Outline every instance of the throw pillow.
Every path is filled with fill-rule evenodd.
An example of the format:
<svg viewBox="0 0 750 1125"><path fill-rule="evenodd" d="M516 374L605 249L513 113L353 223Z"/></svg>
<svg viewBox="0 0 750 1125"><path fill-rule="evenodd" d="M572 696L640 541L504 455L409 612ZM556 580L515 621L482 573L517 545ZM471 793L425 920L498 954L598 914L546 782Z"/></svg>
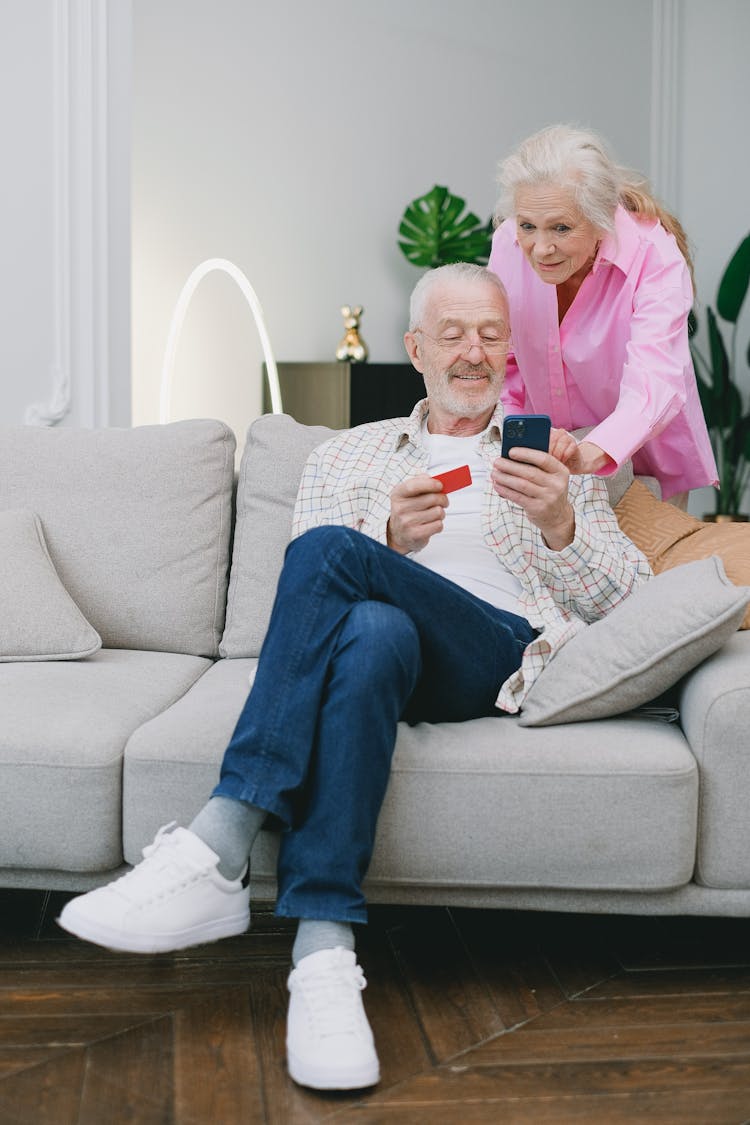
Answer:
<svg viewBox="0 0 750 1125"><path fill-rule="evenodd" d="M750 523L714 523L704 522L658 499L639 481L635 481L614 508L620 528L639 548L646 556L655 574L659 573L694 560L716 555L721 558L728 578L737 585L750 585ZM750 628L750 606L739 626L742 630Z"/></svg>
<svg viewBox="0 0 750 1125"><path fill-rule="evenodd" d="M303 425L287 415L263 415L250 425L240 467L237 491L237 509L225 628L219 650L222 657L257 657L266 632L285 551L291 537L292 516L303 468L311 451L338 431L322 426Z"/></svg>
<svg viewBox="0 0 750 1125"><path fill-rule="evenodd" d="M602 619L581 630L554 655L528 693L518 722L523 726L540 726L601 718L625 712L656 698L724 643L737 628L750 601L750 588L734 586L728 579L719 558L713 557L679 566L651 579Z"/></svg>
<svg viewBox="0 0 750 1125"><path fill-rule="evenodd" d="M85 618L60 581L46 547L40 521L33 512L20 509L0 510L0 661L69 660L91 655L101 647L101 638Z"/></svg>

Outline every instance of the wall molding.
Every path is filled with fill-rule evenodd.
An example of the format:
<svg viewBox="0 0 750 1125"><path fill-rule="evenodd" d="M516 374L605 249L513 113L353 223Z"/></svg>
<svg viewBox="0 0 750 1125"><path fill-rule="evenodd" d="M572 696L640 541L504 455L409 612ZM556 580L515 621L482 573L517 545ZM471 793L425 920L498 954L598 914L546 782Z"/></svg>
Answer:
<svg viewBox="0 0 750 1125"><path fill-rule="evenodd" d="M651 83L650 180L655 193L671 209L679 214L679 152L681 7L680 0L653 0L652 17L652 72Z"/></svg>
<svg viewBox="0 0 750 1125"><path fill-rule="evenodd" d="M52 0L53 41L53 211L54 245L52 269L54 353L50 366L51 390L47 400L30 404L25 411L26 424L55 426L73 410L78 424L88 426L107 425L109 412L108 310L109 306L108 219L107 182L108 178L107 125L108 93L107 6L98 0Z"/></svg>

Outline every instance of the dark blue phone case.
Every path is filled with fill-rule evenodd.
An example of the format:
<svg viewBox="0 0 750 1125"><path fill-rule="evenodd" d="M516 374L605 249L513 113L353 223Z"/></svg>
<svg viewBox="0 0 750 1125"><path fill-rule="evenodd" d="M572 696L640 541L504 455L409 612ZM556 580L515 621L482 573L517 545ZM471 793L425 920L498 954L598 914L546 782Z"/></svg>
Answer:
<svg viewBox="0 0 750 1125"><path fill-rule="evenodd" d="M550 416L543 414L536 414L522 415L506 415L503 426L502 447L501 455L506 458L510 449L517 446L535 449L547 452L549 448L551 421Z"/></svg>

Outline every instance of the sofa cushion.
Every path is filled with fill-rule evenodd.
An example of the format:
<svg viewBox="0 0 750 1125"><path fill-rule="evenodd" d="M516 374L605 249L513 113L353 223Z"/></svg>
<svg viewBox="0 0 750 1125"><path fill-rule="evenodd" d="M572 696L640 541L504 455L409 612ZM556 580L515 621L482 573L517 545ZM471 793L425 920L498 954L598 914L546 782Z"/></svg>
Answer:
<svg viewBox="0 0 750 1125"><path fill-rule="evenodd" d="M221 422L201 420L126 429L75 430L71 428L20 427L3 430L0 442L0 509L29 508L41 518L49 553L64 587L107 647L167 651L215 657L223 627L228 566L235 442L233 433Z"/></svg>
<svg viewBox="0 0 750 1125"><path fill-rule="evenodd" d="M461 723L399 725L390 780L378 827L375 851L367 882L367 894L388 902L393 888L462 887L476 890L526 886L652 891L689 882L694 864L698 790L698 769L678 726L637 716L551 731L522 729L514 717L500 715ZM246 699L248 674L254 660L219 660L181 699L133 732L125 751L123 813L126 860L135 862L160 825L173 818L188 824L217 783L224 749ZM271 895L278 834L262 831L252 856L253 894Z"/></svg>
<svg viewBox="0 0 750 1125"><path fill-rule="evenodd" d="M188 824L207 800L218 781L222 758L248 694L248 677L257 660L219 660L174 704L135 730L125 749L123 768L123 847L125 859L133 864L139 860L142 848L152 839L160 826L173 819L184 825Z"/></svg>
<svg viewBox="0 0 750 1125"><path fill-rule="evenodd" d="M728 578L737 585L750 585L750 522L704 522L670 504L658 500L640 481L635 480L615 506L615 513L621 528L646 556L653 570L657 574L690 561L715 555L721 558ZM740 625L741 629L750 629L750 604Z"/></svg>
<svg viewBox="0 0 750 1125"><path fill-rule="evenodd" d="M338 432L327 427L302 425L287 415L263 415L250 426L239 472L235 534L225 627L219 653L226 657L258 657L268 624L285 551L290 539L294 505L304 465L313 448Z"/></svg>
<svg viewBox="0 0 750 1125"><path fill-rule="evenodd" d="M80 871L108 871L122 861L122 774L124 745L134 730L182 696L212 663L206 659L175 654L102 649L84 661L9 663L0 664L0 794L4 794L0 819L0 863L1 867Z"/></svg>
<svg viewBox="0 0 750 1125"><path fill-rule="evenodd" d="M87 621L61 583L47 550L40 521L34 513L23 509L0 510L0 661L59 660L76 659L90 655L101 647L101 638Z"/></svg>
<svg viewBox="0 0 750 1125"><path fill-rule="evenodd" d="M658 696L718 648L737 630L750 599L750 588L734 586L726 577L721 561L715 557L683 565L657 576L643 585L605 617L581 630L554 655L527 695L520 720L522 726L536 726L601 718L630 710Z"/></svg>

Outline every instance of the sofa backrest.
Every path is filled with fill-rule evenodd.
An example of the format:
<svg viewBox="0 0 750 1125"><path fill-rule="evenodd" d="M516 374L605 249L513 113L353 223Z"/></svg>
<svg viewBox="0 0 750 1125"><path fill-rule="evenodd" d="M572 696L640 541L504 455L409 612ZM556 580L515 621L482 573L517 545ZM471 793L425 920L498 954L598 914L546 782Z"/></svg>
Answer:
<svg viewBox="0 0 750 1125"><path fill-rule="evenodd" d="M241 462L237 486L235 530L225 629L219 653L224 657L257 657L266 632L285 551L290 540L294 505L304 465L311 451L338 431L326 427L300 424L289 415L263 415L250 425Z"/></svg>
<svg viewBox="0 0 750 1125"><path fill-rule="evenodd" d="M66 589L107 647L165 651L216 657L224 623L232 513L235 437L225 423L209 420L194 420L159 426L89 430L66 428L17 427L0 430L0 509L25 508L40 517L49 555Z"/></svg>

